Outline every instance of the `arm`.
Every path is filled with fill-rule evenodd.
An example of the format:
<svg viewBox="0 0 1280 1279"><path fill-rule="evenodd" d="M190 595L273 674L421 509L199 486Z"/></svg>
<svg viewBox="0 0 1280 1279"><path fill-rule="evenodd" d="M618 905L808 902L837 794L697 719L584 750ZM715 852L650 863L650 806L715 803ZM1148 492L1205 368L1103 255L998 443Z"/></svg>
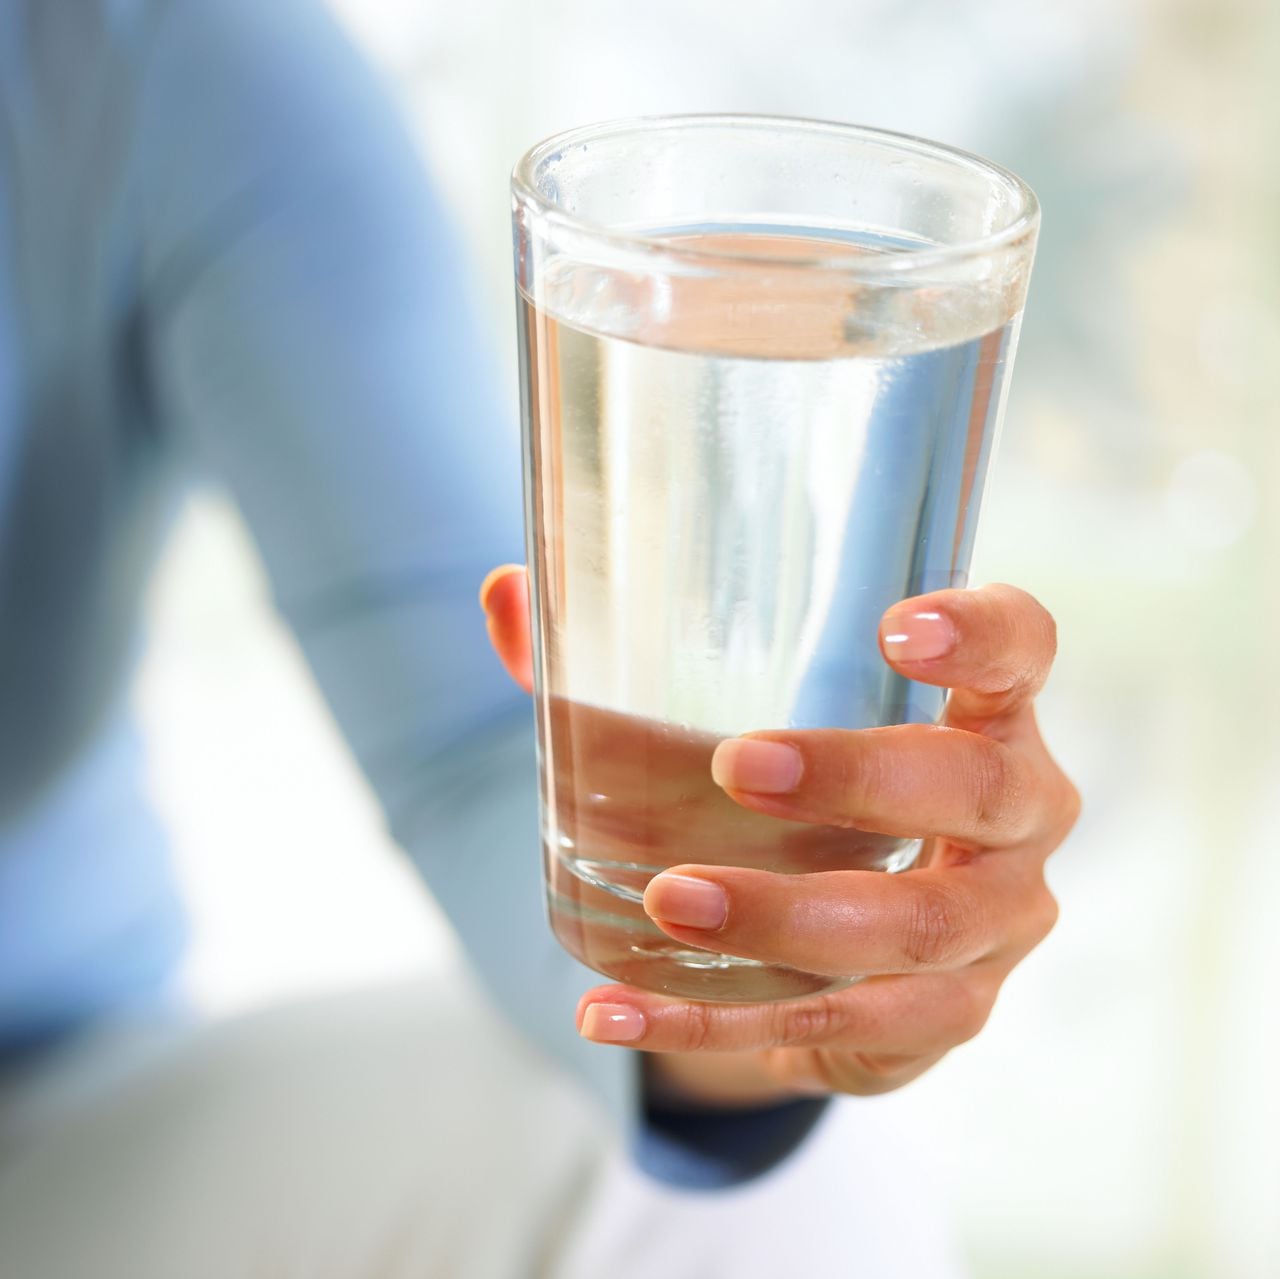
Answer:
<svg viewBox="0 0 1280 1279"><path fill-rule="evenodd" d="M296 0L220 0L169 5L154 39L140 109L148 351L158 419L232 490L261 550L278 605L290 623L401 844L422 870L481 974L511 1019L625 1114L634 1092L630 1062L577 1042L572 1011L587 977L555 944L544 923L538 859L532 721L524 698L506 683L486 644L475 592L485 565L518 553L521 543L517 440L469 297L456 241L384 96L316 5Z"/></svg>
<svg viewBox="0 0 1280 1279"><path fill-rule="evenodd" d="M281 608L293 627L401 843L418 863L506 1014L628 1116L635 1112L635 1053L600 1053L572 1034L574 1001L590 977L557 948L541 916L531 722L521 699L492 666L473 592L485 565L514 556L519 540L514 434L498 404L451 237L380 94L317 10L300 0L224 0L218 5L174 5L158 37L143 104L148 343L159 415L227 480L257 538ZM1028 890L999 920L968 912L988 931L953 943L957 956L986 955L995 932L1008 942L994 962L966 970L974 980L863 982L833 1019L793 1004L749 1017L666 1002L619 988L591 991L580 1008L583 1034L592 1035L604 1003L641 1031L630 1046L652 1051L663 1092L649 1131L670 1136L700 1166L719 1160L727 1181L762 1166L733 1152L745 1132L770 1163L797 1144L822 1103L795 1101L800 1091L877 1091L904 1081L967 1031L1004 971L1044 928L1042 858L1065 828L1065 786L1045 767L1029 795L1039 842L1025 859L986 855L949 881L990 893L1016 873ZM804 961L836 971L901 971L891 945L920 878L876 876L862 887L883 907L865 939L841 928L850 904L816 884L810 917L830 921L813 941L829 949ZM742 899L714 944L743 953L794 960L776 949L784 895L759 878L721 868L720 888ZM898 1021L915 1039L871 1044L866 1027L885 1022L877 1000L924 985L936 997ZM806 791L800 820L866 819L855 795ZM776 1106L723 1124L681 1119L689 1104ZM779 1054L777 1017L793 1014L816 1040ZM650 892L654 919L672 935L690 938L663 901L665 875ZM860 749L852 742L828 744L805 777L822 782L823 762ZM946 687L956 672L945 664L915 676ZM674 1181L698 1178L679 1158L660 1166ZM820 1034L826 1026L851 1045L833 1056ZM957 812L968 802L962 769L952 788ZM720 1055L685 1051L695 1045L741 1050Z"/></svg>
<svg viewBox="0 0 1280 1279"><path fill-rule="evenodd" d="M664 1181L724 1185L765 1169L793 1149L817 1120L819 1104L768 1110L750 1125L700 1126L660 1103L645 1111L637 1056L604 1052L574 1034L574 1006L594 976L560 950L545 922L539 860L533 723L526 699L507 681L489 649L475 591L486 566L521 553L519 447L512 417L498 399L489 350L473 313L455 238L381 92L318 9L304 0L224 0L175 7L157 37L144 101L149 345L160 418L232 490L263 556L278 606L291 625L400 843L421 870L485 983L512 1022L587 1084L639 1141L640 1163Z"/></svg>

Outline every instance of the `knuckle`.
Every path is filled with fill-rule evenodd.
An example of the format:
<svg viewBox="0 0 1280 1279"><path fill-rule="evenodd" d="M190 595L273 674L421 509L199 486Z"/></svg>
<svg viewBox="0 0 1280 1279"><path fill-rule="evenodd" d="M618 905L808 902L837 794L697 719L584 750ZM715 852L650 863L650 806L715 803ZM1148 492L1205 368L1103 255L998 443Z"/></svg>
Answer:
<svg viewBox="0 0 1280 1279"><path fill-rule="evenodd" d="M1082 811L1082 798L1077 788L1056 765L1051 763L1051 776L1045 790L1049 798L1040 806L1042 814L1040 829L1046 841L1048 850L1052 851L1065 841L1078 822Z"/></svg>
<svg viewBox="0 0 1280 1279"><path fill-rule="evenodd" d="M1002 744L990 738L974 737L971 741L972 749L969 772L969 794L971 798L971 819L976 832L1018 833L1016 818L1025 789L1025 781L1014 754Z"/></svg>
<svg viewBox="0 0 1280 1279"><path fill-rule="evenodd" d="M1032 934L1036 943L1044 940L1054 928L1059 919L1060 909L1056 898L1048 888L1044 887L1038 894L1032 912Z"/></svg>
<svg viewBox="0 0 1280 1279"><path fill-rule="evenodd" d="M994 996L974 989L969 986L960 986L961 993L958 997L958 1007L953 1036L953 1047L970 1041L979 1035L987 1025L994 1006Z"/></svg>
<svg viewBox="0 0 1280 1279"><path fill-rule="evenodd" d="M911 968L930 968L944 966L957 954L963 930L963 912L954 895L936 885L922 886L913 899L907 918L902 943L904 956Z"/></svg>
<svg viewBox="0 0 1280 1279"><path fill-rule="evenodd" d="M840 750L833 753L833 764L830 782L833 796L838 796L839 807L834 824L844 827L852 827L857 819L853 810L868 806L876 806L884 792L885 782L882 753L874 749L865 749L865 744L861 738L850 735L842 740Z"/></svg>
<svg viewBox="0 0 1280 1279"><path fill-rule="evenodd" d="M1058 901L1042 880L1019 908L1016 921L1000 951L1008 958L1018 962L1043 942L1056 925L1059 915Z"/></svg>
<svg viewBox="0 0 1280 1279"><path fill-rule="evenodd" d="M777 1014L778 1020L775 1030L775 1039L778 1045L784 1047L823 1042L832 1038L842 1029L845 1020L836 1004L829 997L792 1005L780 1005Z"/></svg>
<svg viewBox="0 0 1280 1279"><path fill-rule="evenodd" d="M696 1051L706 1048L710 1045L713 1033L714 1017L712 1006L704 1003L692 1003L686 1006L683 1031L684 1048L689 1051Z"/></svg>
<svg viewBox="0 0 1280 1279"><path fill-rule="evenodd" d="M1082 811L1082 798L1079 791L1073 783L1064 776L1062 780L1063 790L1061 805L1062 813L1062 839L1076 826Z"/></svg>
<svg viewBox="0 0 1280 1279"><path fill-rule="evenodd" d="M1057 622L1053 615L1035 600L1035 615L1043 661L1046 666L1051 665L1057 655L1059 639Z"/></svg>
<svg viewBox="0 0 1280 1279"><path fill-rule="evenodd" d="M802 1050L780 1048L776 1050L779 1061L786 1063L779 1073L809 1090L831 1094L867 1091L857 1086L856 1054L829 1050L818 1046ZM851 1073L851 1063L855 1067Z"/></svg>
<svg viewBox="0 0 1280 1279"><path fill-rule="evenodd" d="M857 1091L866 1095L873 1095L892 1091L906 1083L915 1074L918 1061L918 1057L879 1053L860 1052L853 1056L862 1078L860 1086Z"/></svg>
<svg viewBox="0 0 1280 1279"><path fill-rule="evenodd" d="M985 594L992 608L1011 620L1021 621L1024 627L1051 641L1056 641L1056 622L1052 614L1038 598L1022 588L1006 583L998 583L992 585Z"/></svg>
<svg viewBox="0 0 1280 1279"><path fill-rule="evenodd" d="M984 593L981 620L992 644L992 667L988 674L989 686L983 691L1020 696L1037 687L1043 682L1056 656L1058 645L1057 623L1052 614L1033 596L1017 587L999 583Z"/></svg>
<svg viewBox="0 0 1280 1279"><path fill-rule="evenodd" d="M1021 615L1022 624L1019 629L1030 652L1030 656L1038 663L1049 664L1056 654L1058 639L1056 620L1050 611L1034 596L1017 588L1009 588L1014 594L1012 604Z"/></svg>

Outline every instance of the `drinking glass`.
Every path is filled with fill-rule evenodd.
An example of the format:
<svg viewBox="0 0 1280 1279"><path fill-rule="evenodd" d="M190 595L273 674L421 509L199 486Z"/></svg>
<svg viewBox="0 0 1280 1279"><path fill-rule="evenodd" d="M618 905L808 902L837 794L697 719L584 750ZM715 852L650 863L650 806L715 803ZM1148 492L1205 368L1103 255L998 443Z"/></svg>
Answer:
<svg viewBox="0 0 1280 1279"><path fill-rule="evenodd" d="M1011 370L1040 216L1033 192L1005 169L951 147L867 128L773 117L697 116L639 119L578 128L537 145L516 166L512 183L543 850L551 925L564 947L600 974L668 994L711 1001L760 1002L832 990L850 982L696 948L667 937L646 918L640 899L651 876L676 864L729 864L791 874L852 868L902 872L917 859L921 841L782 820L741 809L713 784L708 763L718 741L753 729L860 728L940 719L945 693L893 674L877 649L882 611L905 597L966 584L976 522Z"/></svg>

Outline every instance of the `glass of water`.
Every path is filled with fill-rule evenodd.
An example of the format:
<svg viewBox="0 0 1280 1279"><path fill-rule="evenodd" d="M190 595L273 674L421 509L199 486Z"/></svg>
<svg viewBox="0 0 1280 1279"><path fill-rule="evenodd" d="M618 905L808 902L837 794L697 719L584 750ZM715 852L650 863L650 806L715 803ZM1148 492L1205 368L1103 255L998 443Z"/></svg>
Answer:
<svg viewBox="0 0 1280 1279"><path fill-rule="evenodd" d="M513 193L543 849L551 924L564 947L602 975L694 1000L757 1002L832 990L848 982L694 948L667 937L646 918L640 899L651 876L676 864L729 864L792 873L846 869L906 870L919 855L919 841L775 819L739 808L711 781L710 758L719 740L755 729L868 727L939 719L945 693L894 675L878 652L878 619L893 602L935 589L965 586L981 498L1009 379L1040 217L1034 194L1017 177L977 157L914 138L843 125L764 117L704 116L641 119L579 128L537 145L515 167Z"/></svg>

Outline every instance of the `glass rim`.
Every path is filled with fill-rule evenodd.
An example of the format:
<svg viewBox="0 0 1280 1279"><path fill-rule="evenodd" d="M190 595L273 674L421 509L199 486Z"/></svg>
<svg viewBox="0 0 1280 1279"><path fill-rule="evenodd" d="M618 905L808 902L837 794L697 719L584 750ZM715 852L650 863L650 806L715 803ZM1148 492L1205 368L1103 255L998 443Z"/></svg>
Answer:
<svg viewBox="0 0 1280 1279"><path fill-rule="evenodd" d="M1041 207L1033 189L1009 169L967 150L906 133L844 122L753 113L688 113L623 117L575 127L553 134L528 149L513 166L510 183L514 199L536 209L539 217L550 225L625 252L677 259L689 265L725 269L734 267L838 270L861 276L889 276L991 254L1018 244L1037 231ZM804 256L746 253L700 246L693 241L681 242L658 234L611 226L568 212L538 191L534 177L538 165L557 151L618 135L710 127L749 128L832 135L874 143L911 154L928 156L1002 184L1016 195L1014 212L1003 226L984 235L948 244L934 244L882 256L853 258L833 241L831 254Z"/></svg>

